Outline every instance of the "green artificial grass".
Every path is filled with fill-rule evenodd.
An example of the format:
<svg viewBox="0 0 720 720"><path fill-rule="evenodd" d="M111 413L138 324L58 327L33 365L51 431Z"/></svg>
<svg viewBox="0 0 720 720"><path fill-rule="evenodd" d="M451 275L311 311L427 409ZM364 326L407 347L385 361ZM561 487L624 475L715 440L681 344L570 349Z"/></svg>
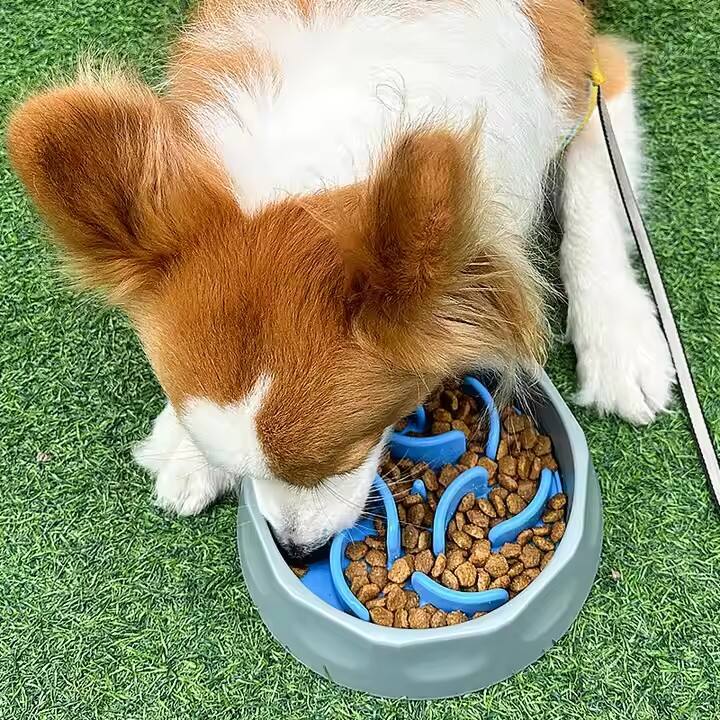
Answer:
<svg viewBox="0 0 720 720"><path fill-rule="evenodd" d="M720 519L712 504L680 405L646 430L576 409L590 445L603 490L606 527L603 560L590 599L569 633L541 660L509 681L462 699L433 702L383 701L340 688L305 669L274 642L252 605L238 567L234 544L235 503L228 501L195 519L172 519L156 511L150 503L150 481L132 465L128 450L162 406L161 394L125 319L86 298L78 299L58 280L52 252L3 154L0 173L0 718L261 718L266 720L376 718L478 719L587 718L640 720L720 717ZM720 5L704 0L607 0L600 23L641 43L644 66L640 91L652 167L650 228L701 396L716 436L720 431L720 341L719 187L717 77ZM83 51L109 52L139 66L151 81L161 78L164 46L174 34L186 8L175 0L2 0L0 18L0 113L31 89L72 68ZM548 371L567 398L574 389L572 349L556 344Z"/></svg>

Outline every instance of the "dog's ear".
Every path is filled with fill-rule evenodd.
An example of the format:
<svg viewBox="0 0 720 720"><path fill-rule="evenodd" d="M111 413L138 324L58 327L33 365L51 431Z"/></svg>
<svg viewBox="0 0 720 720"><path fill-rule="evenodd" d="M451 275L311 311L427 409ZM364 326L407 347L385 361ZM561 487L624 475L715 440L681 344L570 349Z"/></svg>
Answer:
<svg viewBox="0 0 720 720"><path fill-rule="evenodd" d="M443 292L451 275L462 268L469 252L465 218L466 193L471 170L463 145L458 139L445 133L420 131L408 134L397 141L358 196L356 210L350 214L353 226L341 238L345 251L346 291L352 312L366 319L385 319L394 323L413 321Z"/></svg>
<svg viewBox="0 0 720 720"><path fill-rule="evenodd" d="M178 115L146 86L134 81L117 78L102 83L89 81L47 91L28 100L13 113L9 124L7 140L11 161L43 217L50 226L75 275L86 286L104 289L114 303L129 305L155 283L179 251L179 232L200 215L213 196L200 178L204 175Z"/></svg>
<svg viewBox="0 0 720 720"><path fill-rule="evenodd" d="M339 236L344 255L347 300L350 315L357 328L384 347L393 347L393 356L423 372L452 373L483 360L489 365L531 364L542 356L543 326L538 279L516 240L502 237L497 215L478 174L478 132L454 133L419 129L400 138L345 211L349 220Z"/></svg>

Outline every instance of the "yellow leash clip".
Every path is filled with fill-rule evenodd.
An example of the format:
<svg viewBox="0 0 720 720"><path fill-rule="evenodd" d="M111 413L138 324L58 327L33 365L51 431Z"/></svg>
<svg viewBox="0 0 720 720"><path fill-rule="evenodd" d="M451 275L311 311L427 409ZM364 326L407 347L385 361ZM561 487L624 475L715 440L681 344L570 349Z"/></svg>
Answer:
<svg viewBox="0 0 720 720"><path fill-rule="evenodd" d="M586 114L577 129L576 134L582 131L588 123L591 117L593 112L597 106L598 88L607 80L600 67L596 52L593 48L593 67L590 75L591 85L591 93L588 108Z"/></svg>

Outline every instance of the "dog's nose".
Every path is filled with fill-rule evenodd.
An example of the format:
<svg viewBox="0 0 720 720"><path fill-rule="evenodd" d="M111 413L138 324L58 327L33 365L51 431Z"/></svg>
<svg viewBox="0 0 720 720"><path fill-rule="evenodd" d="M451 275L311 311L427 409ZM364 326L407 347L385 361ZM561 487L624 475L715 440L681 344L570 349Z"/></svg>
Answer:
<svg viewBox="0 0 720 720"><path fill-rule="evenodd" d="M284 552L288 559L293 560L304 560L307 554L306 549L304 546L290 542L284 544Z"/></svg>
<svg viewBox="0 0 720 720"><path fill-rule="evenodd" d="M320 559L327 557L330 541L323 543L320 547L316 547L290 542L285 542L280 545L282 553L289 562L302 562L308 564Z"/></svg>

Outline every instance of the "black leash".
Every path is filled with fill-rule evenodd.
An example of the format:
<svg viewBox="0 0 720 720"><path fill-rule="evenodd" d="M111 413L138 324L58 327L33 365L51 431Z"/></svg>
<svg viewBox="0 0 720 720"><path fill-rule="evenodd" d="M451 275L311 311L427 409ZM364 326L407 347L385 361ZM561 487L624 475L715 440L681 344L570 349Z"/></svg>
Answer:
<svg viewBox="0 0 720 720"><path fill-rule="evenodd" d="M696 388L652 247L647 230L616 139L602 91L601 85L597 85L597 105L601 124L618 190L633 236L638 248L676 371L683 400L703 465L716 501L720 507L720 466L707 421L698 397Z"/></svg>

